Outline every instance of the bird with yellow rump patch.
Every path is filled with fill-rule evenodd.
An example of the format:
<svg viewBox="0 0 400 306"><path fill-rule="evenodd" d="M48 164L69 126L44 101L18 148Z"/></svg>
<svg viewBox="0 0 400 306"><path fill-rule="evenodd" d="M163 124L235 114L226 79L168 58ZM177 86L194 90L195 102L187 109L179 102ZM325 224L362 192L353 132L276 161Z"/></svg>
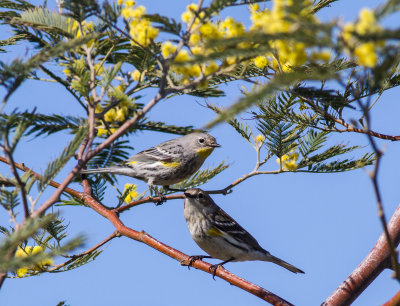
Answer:
<svg viewBox="0 0 400 306"><path fill-rule="evenodd" d="M104 168L82 170L80 174L105 173L124 175L145 181L152 189L154 185L161 185L167 188L171 185L187 179L195 173L202 165L207 157L212 153L215 148L220 146L214 137L206 133L193 133L166 141L132 156L120 165L117 165Z"/></svg>

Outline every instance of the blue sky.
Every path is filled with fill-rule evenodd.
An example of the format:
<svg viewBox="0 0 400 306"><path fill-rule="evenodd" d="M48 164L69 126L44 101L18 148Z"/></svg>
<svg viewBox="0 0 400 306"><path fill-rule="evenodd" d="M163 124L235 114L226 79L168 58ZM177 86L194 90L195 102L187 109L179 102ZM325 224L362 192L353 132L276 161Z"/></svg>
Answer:
<svg viewBox="0 0 400 306"><path fill-rule="evenodd" d="M254 236L266 250L305 271L305 275L295 275L278 266L264 262L228 263L226 268L239 276L257 284L297 305L315 305L321 303L353 270L369 252L382 231L377 214L375 197L366 169L336 174L313 174L291 173L251 178L234 189L229 196L215 195L214 200ZM174 260L138 242L124 238L118 238L109 243L97 260L81 268L68 272L21 279L7 279L0 293L0 304L13 306L36 305L55 305L63 299L70 305L236 305L264 305L263 301L217 278L215 282L210 275L194 269L189 270ZM190 237L183 215L183 200L174 200L158 206L148 203L121 214L122 222L136 230L143 230L159 240L189 255L203 253ZM255 152L229 125L221 124L210 131L222 146L211 155L203 167L217 166L222 159L232 164L229 168L204 186L204 189L216 189L224 187L254 168ZM49 113L62 112L66 115L84 114L71 97L58 85L27 81L11 99L5 110L38 108L38 112ZM150 115L151 120L163 120L170 124L202 126L214 118L214 114L200 105L201 99L188 96L180 96L161 102ZM108 221L88 208L78 207L53 208L68 221L70 235L82 233L87 237L86 249L112 234L114 229ZM57 157L70 135L55 135L27 141L16 151L15 159L40 172L44 170L49 160ZM398 158L400 151L397 143L377 141L385 151L379 178L386 213L389 218L398 205L399 193ZM372 129L384 133L398 135L399 89L386 92L372 111ZM384 302L398 291L398 285L391 277L391 271L384 271L353 305L376 305ZM374 7L382 1L339 1L319 14L321 19L328 20L339 17L346 21L354 20L362 7ZM149 12L160 12L164 15L179 18L189 1L159 1L139 2L147 6ZM128 138L136 152L171 138L168 134L144 132ZM209 100L227 107L240 97L239 83L227 86L227 97ZM344 134L334 138L338 141L368 146L365 135ZM119 177L119 184L138 183L141 191L146 188L145 184L126 177ZM111 206L116 203L115 194L111 189L104 204ZM10 218L0 209L0 224L8 224ZM228 12L247 19L246 10ZM277 164L272 160L264 170L277 170ZM71 167L71 164L55 179L60 181ZM388 23L398 27L398 21L392 18ZM10 55L0 54L1 61L9 59ZM149 91L143 102L152 99ZM8 169L0 164L1 174ZM81 190L81 186L75 183L74 188ZM25 53L22 45L18 52Z"/></svg>

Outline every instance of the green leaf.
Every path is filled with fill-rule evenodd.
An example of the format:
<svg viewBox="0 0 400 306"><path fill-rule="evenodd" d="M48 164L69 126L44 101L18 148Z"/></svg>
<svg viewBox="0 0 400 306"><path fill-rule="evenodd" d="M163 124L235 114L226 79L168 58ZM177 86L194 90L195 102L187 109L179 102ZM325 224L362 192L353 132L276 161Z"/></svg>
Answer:
<svg viewBox="0 0 400 306"><path fill-rule="evenodd" d="M220 115L205 127L210 128L217 124L230 119L235 115L256 104L258 104L262 101L270 98L280 91L287 90L292 86L302 81L309 80L326 79L331 78L335 75L327 71L316 71L310 75L300 71L294 71L286 73L279 73L266 84L257 90L255 90L244 97L227 109L223 111Z"/></svg>
<svg viewBox="0 0 400 306"><path fill-rule="evenodd" d="M71 157L75 155L76 151L80 145L82 141L87 134L88 130L87 126L80 128L76 134L74 138L69 144L63 151L59 157L55 160L49 163L38 185L39 190L43 190L56 175L64 166L68 162Z"/></svg>
<svg viewBox="0 0 400 306"><path fill-rule="evenodd" d="M230 166L223 161L218 165L218 166L212 169L200 170L199 170L189 179L185 181L171 186L172 189L185 189L197 187L204 184L223 171L229 167Z"/></svg>

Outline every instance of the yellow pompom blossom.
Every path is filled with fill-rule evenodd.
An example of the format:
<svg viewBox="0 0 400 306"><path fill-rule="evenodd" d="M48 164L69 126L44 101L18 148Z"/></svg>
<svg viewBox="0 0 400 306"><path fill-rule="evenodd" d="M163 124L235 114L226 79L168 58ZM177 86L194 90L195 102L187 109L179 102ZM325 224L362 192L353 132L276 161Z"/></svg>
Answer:
<svg viewBox="0 0 400 306"><path fill-rule="evenodd" d="M267 66L268 65L268 61L266 57L264 56L259 56L253 59L254 64L256 67L261 69Z"/></svg>
<svg viewBox="0 0 400 306"><path fill-rule="evenodd" d="M135 81L139 81L141 76L141 75L140 71L136 70L134 70L131 74L132 80Z"/></svg>
<svg viewBox="0 0 400 306"><path fill-rule="evenodd" d="M49 258L44 260L43 260L33 265L17 269L16 273L18 277L23 277L30 272L39 271L45 267L53 264L53 259ZM22 257L26 257L30 255L40 253L44 251L42 247L40 246L27 246L23 248L18 248L15 254L15 256L20 258Z"/></svg>
<svg viewBox="0 0 400 306"><path fill-rule="evenodd" d="M104 118L104 120L107 122L114 122L116 120L117 114L116 110L113 108L109 110L105 113Z"/></svg>
<svg viewBox="0 0 400 306"><path fill-rule="evenodd" d="M164 58L167 58L175 52L177 48L176 45L174 45L169 41L165 42L161 45L161 52Z"/></svg>
<svg viewBox="0 0 400 306"><path fill-rule="evenodd" d="M356 61L361 65L365 67L371 68L375 67L378 61L378 57L377 53L380 47L384 46L384 41L367 41L358 39L356 35L368 35L378 33L382 30L381 26L378 23L372 10L365 8L360 11L358 21L355 23L348 23L343 27L341 36L347 47L347 52L355 57Z"/></svg>
<svg viewBox="0 0 400 306"><path fill-rule="evenodd" d="M265 138L263 135L260 134L256 136L255 141L257 144L262 144L264 142Z"/></svg>
<svg viewBox="0 0 400 306"><path fill-rule="evenodd" d="M299 153L294 151L295 150L291 150L290 152L282 156L280 157L282 158L277 158L276 161L282 168L282 170L287 171L296 171L298 167L297 161L299 156Z"/></svg>
<svg viewBox="0 0 400 306"><path fill-rule="evenodd" d="M144 16L146 13L146 9L143 5L135 6L136 2L131 0L127 0L123 3L125 8L122 8L121 13L122 17L128 22L129 26L129 32L132 39L131 44L138 44L145 47L151 44L159 34L159 30L153 26L150 20Z"/></svg>
<svg viewBox="0 0 400 306"><path fill-rule="evenodd" d="M376 47L375 43L371 42L367 42L369 43L364 43L358 46L354 49L354 54L358 60L358 63L363 66L368 67L372 67L376 66L378 59L378 57L376 51Z"/></svg>
<svg viewBox="0 0 400 306"><path fill-rule="evenodd" d="M129 191L126 196L124 200L127 203L129 203L137 199L138 198L137 185L135 184L125 184L124 194L129 188Z"/></svg>

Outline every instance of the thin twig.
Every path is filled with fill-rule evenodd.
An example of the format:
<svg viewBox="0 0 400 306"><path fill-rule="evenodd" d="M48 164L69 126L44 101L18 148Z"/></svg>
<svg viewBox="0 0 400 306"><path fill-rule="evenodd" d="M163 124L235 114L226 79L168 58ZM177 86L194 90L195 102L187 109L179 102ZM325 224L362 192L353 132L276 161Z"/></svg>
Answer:
<svg viewBox="0 0 400 306"><path fill-rule="evenodd" d="M392 265L394 272L394 276L400 283L400 267L398 261L398 252L390 236L387 224L386 218L383 207L381 194L380 189L378 183L378 176L379 168L381 160L383 153L378 147L374 139L370 133L366 133L372 148L375 153L376 158L375 163L373 170L370 174L371 181L372 181L377 203L378 209L378 215L382 225L389 246L391 257ZM370 118L368 108L368 106L362 104L362 102L358 99L359 106L363 110L366 123L364 128L368 131L370 128Z"/></svg>
<svg viewBox="0 0 400 306"><path fill-rule="evenodd" d="M400 136L397 136L382 134L368 129L368 130L363 129L354 127L342 119L337 118L322 109L318 106L310 99L301 95L299 95L299 97L307 102L313 109L315 111L320 114L324 117L333 121L345 127L345 129L331 129L328 131L345 132L352 132L370 135L371 136L382 139L394 141L398 141L400 140Z"/></svg>
<svg viewBox="0 0 400 306"><path fill-rule="evenodd" d="M24 210L24 214L25 218L28 218L30 214L29 215L29 211L28 204L25 189L25 184L22 182L20 177L15 166L15 165L9 144L8 135L5 135L4 140L4 146L2 146L4 154L7 156L10 168L16 180L21 193L21 196Z"/></svg>
<svg viewBox="0 0 400 306"><path fill-rule="evenodd" d="M71 256L72 257L68 260L47 270L46 272L52 272L56 271L65 266L66 266L77 259L91 253L99 248L108 242L115 238L120 236L120 234L116 231L102 241L89 249L79 254Z"/></svg>

